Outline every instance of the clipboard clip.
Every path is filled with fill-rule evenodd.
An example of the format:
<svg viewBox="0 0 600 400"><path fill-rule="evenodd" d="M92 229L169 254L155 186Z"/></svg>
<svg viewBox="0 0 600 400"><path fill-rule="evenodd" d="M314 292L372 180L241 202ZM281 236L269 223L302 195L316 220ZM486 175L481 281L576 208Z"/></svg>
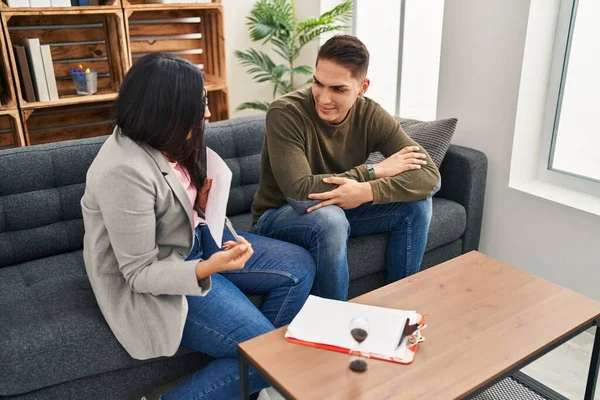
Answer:
<svg viewBox="0 0 600 400"><path fill-rule="evenodd" d="M401 346L406 338L406 347L408 348L413 346L418 343L422 342L426 339L421 335L421 330L427 327L427 325L419 325L418 323L412 324L409 323L409 319L407 318L402 332L400 338L398 345L396 349L397 351Z"/></svg>

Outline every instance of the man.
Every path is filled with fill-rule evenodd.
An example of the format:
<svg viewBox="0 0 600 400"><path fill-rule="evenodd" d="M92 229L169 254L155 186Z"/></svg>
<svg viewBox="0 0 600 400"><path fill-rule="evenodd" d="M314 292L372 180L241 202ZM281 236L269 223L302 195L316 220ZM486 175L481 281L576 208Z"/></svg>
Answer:
<svg viewBox="0 0 600 400"><path fill-rule="evenodd" d="M252 208L256 229L260 234L301 245L310 251L316 262L317 274L313 288L316 295L345 301L348 297L349 275L347 261L347 237L390 232L386 260L388 283L418 272L425 248L431 215L431 196L440 180L439 172L428 154L405 134L396 120L374 101L363 97L371 82L366 77L370 55L363 43L354 36L338 35L328 40L319 50L312 87L292 92L271 103L266 118L266 134L262 149L260 183ZM373 165L363 165L372 151L380 151L388 159Z"/></svg>

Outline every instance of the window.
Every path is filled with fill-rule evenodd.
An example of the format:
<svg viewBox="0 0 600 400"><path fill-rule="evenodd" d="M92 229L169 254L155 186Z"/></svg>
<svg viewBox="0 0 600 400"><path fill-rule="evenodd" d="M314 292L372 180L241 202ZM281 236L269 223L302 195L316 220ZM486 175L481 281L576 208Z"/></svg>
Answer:
<svg viewBox="0 0 600 400"><path fill-rule="evenodd" d="M542 151L539 164L541 179L569 188L600 196L600 43L598 39L600 35L600 0L561 0L550 73L542 143Z"/></svg>
<svg viewBox="0 0 600 400"><path fill-rule="evenodd" d="M354 0L354 34L364 42L371 54L369 72L371 85L366 95L376 101L391 114L413 119L430 120L435 119L436 115L444 5L444 0Z"/></svg>

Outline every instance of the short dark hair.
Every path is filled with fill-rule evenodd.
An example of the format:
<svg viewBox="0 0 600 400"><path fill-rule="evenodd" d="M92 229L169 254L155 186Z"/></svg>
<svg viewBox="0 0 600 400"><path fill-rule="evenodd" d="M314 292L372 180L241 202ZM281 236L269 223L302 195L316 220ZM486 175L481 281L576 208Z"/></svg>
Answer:
<svg viewBox="0 0 600 400"><path fill-rule="evenodd" d="M320 47L317 58L316 65L320 59L324 59L332 61L350 70L353 78L363 78L366 76L369 64L369 53L365 45L357 37L350 35L340 34L334 36L328 40Z"/></svg>
<svg viewBox="0 0 600 400"><path fill-rule="evenodd" d="M115 103L115 118L121 133L135 141L145 143L158 150L164 152L181 164L188 170L193 184L200 189L206 177L206 172L201 163L204 132L204 124L205 102L201 100L204 92L204 77L202 71L195 65L187 60L171 54L158 52L149 54L138 60L126 74ZM187 139L191 131L191 139Z"/></svg>

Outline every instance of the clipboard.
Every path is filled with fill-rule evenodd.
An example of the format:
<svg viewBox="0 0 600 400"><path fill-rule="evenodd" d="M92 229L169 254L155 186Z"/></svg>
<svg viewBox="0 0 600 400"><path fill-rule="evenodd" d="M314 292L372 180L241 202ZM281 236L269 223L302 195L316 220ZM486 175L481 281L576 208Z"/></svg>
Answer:
<svg viewBox="0 0 600 400"><path fill-rule="evenodd" d="M285 334L286 340L292 343L348 354L359 354L353 350L356 343L351 337L348 322L355 316L365 316L370 322L368 337L361 345L360 355L364 357L403 364L411 364L414 360L420 342L425 341L420 331L426 327L424 316L414 311L406 311L327 299L310 295L305 304L289 326ZM410 326L404 326L407 314L410 319ZM398 347L398 337L404 337ZM368 345L370 338L374 340Z"/></svg>

